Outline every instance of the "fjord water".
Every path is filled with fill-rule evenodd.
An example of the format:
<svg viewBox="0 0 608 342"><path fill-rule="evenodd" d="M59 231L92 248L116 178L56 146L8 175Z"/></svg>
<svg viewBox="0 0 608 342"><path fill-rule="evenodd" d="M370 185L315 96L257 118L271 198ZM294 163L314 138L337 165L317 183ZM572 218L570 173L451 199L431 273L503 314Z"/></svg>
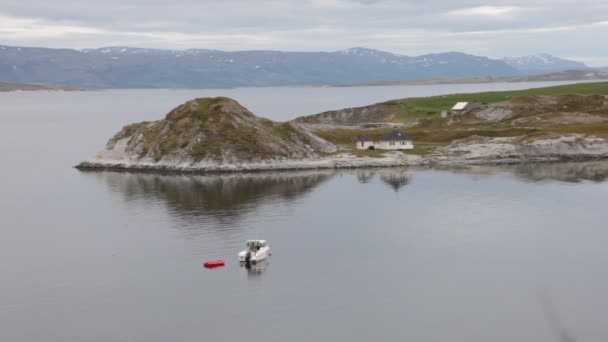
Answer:
<svg viewBox="0 0 608 342"><path fill-rule="evenodd" d="M367 341L372 340L447 341L560 341L570 336L578 341L607 341L605 318L608 312L607 238L608 162L461 168L449 170L399 169L320 171L215 175L169 175L146 173L80 172L70 167L99 149L124 123L161 118L166 111L189 98L213 95L232 96L258 114L282 121L303 114L403 97L482 90L496 85L422 87L322 88L269 88L222 90L135 90L69 93L0 93L0 152L4 159L0 173L0 341ZM236 255L248 238L268 238L274 254L269 262L246 270L236 263ZM203 270L203 260L225 258L227 266L216 270Z"/></svg>

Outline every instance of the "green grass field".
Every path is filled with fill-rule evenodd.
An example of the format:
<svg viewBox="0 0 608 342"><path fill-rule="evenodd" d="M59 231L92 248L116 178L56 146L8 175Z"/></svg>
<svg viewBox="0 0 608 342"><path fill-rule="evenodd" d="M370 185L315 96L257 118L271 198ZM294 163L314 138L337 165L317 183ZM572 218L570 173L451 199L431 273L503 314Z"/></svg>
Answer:
<svg viewBox="0 0 608 342"><path fill-rule="evenodd" d="M456 102L476 102L493 103L511 100L518 97L545 95L551 96L552 95L577 94L582 95L608 95L608 82L597 82L595 83L584 83L531 89L508 91L499 91L464 94L454 94L439 96L419 98L413 98L389 101L389 103L397 105L401 108L401 114L406 120L414 118L422 119L427 118L437 118L443 110L450 110Z"/></svg>

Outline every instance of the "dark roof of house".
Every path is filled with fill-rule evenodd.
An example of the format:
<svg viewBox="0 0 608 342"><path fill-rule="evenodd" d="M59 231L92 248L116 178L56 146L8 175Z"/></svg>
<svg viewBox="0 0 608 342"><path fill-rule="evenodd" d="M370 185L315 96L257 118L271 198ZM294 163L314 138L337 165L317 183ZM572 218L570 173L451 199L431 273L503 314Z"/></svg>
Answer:
<svg viewBox="0 0 608 342"><path fill-rule="evenodd" d="M377 137L363 136L357 136L356 139L357 142L366 141L396 141L411 140L411 138L403 132L401 130L395 129L390 132L384 135L378 139Z"/></svg>
<svg viewBox="0 0 608 342"><path fill-rule="evenodd" d="M390 132L384 135L381 139L381 141L394 141L411 140L411 138L403 132L400 130L395 129Z"/></svg>

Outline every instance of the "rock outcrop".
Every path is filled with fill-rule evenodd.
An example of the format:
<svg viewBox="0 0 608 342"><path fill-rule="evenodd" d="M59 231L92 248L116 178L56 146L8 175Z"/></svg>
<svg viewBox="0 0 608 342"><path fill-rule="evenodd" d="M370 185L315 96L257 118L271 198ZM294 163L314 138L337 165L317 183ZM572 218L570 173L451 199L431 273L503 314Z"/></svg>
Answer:
<svg viewBox="0 0 608 342"><path fill-rule="evenodd" d="M495 138L476 136L464 139L457 140L445 147L437 149L434 159L436 163L449 163L468 164L477 163L481 164L496 163L504 163L528 161L557 161L603 159L608 158L608 140L601 138L579 134L568 134L568 135L531 139L524 136L512 137L501 137Z"/></svg>
<svg viewBox="0 0 608 342"><path fill-rule="evenodd" d="M258 117L232 99L219 97L197 99L186 102L168 113L164 119L152 122L144 122L128 125L110 139L105 148L91 159L78 165L79 168L121 168L183 170L190 169L212 170L237 167L244 163L255 165L279 163L288 160L316 159L323 153L330 153L337 150L336 146L322 139L293 123L280 123Z"/></svg>

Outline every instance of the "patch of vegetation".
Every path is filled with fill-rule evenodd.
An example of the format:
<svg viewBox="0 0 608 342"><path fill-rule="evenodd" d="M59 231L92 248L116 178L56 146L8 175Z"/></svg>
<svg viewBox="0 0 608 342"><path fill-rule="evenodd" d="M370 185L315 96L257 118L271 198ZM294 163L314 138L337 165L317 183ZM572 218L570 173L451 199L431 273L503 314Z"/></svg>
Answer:
<svg viewBox="0 0 608 342"><path fill-rule="evenodd" d="M316 131L315 134L324 139L338 145L353 147L355 143L358 136L365 136L373 139L377 139L384 135L391 130L387 128L380 128L378 129L338 129L332 130Z"/></svg>
<svg viewBox="0 0 608 342"><path fill-rule="evenodd" d="M131 137L140 129L150 123L148 122L139 122L141 123L136 123L127 125L122 128L114 137L113 139L115 140L119 140L124 138Z"/></svg>
<svg viewBox="0 0 608 342"><path fill-rule="evenodd" d="M413 150L408 150L404 151L404 153L422 156L428 155L434 153L434 152L436 148L441 146L445 146L445 144L431 143L416 143Z"/></svg>
<svg viewBox="0 0 608 342"><path fill-rule="evenodd" d="M141 152L140 157L146 156L153 147L155 146L158 134L160 130L160 124L158 121L157 123L150 127L146 128L146 129L143 134L143 148Z"/></svg>
<svg viewBox="0 0 608 342"><path fill-rule="evenodd" d="M284 139L290 140L295 136L299 136L301 135L299 131L290 123L289 122L286 122L282 123L273 123L272 129L274 133Z"/></svg>

